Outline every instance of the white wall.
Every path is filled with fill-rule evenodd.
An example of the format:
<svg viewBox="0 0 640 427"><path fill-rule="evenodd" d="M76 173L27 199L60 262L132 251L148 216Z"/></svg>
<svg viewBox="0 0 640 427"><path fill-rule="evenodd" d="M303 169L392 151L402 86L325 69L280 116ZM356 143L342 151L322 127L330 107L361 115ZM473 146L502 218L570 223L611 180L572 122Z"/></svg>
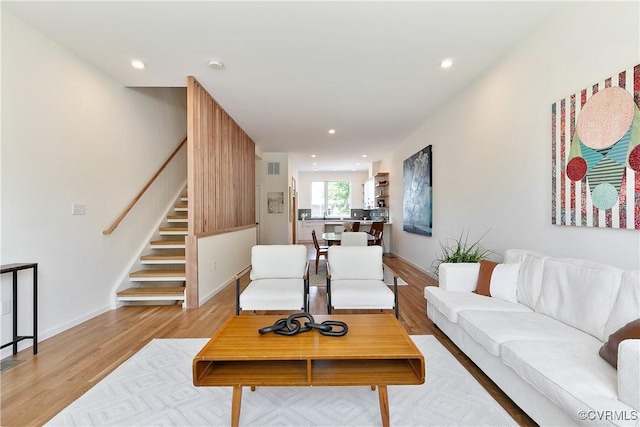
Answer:
<svg viewBox="0 0 640 427"><path fill-rule="evenodd" d="M186 89L134 89L126 88L32 28L8 12L2 11L2 40L1 263L39 262L39 328L42 339L51 336L111 308L114 298L111 292L150 232L185 180L187 163L183 154L175 160L111 236L103 236L101 231L109 226L186 135ZM20 334L29 333L31 310L30 297L20 299ZM10 316L2 316L2 342L9 341ZM74 202L86 204L86 216L71 216L71 207ZM9 298L9 277L2 277L2 299ZM20 286L30 287L30 278L25 274ZM21 342L21 348L32 344L30 340Z"/></svg>
<svg viewBox="0 0 640 427"><path fill-rule="evenodd" d="M264 154L255 179L260 183L262 192L261 199L262 205L260 208L261 215L260 228L261 238L260 240L261 244L287 244L291 243L291 228L288 219L288 211L289 207L288 196L288 190L290 183L290 178L288 174L289 165L288 153L281 153L269 152ZM269 192L283 192L285 197L284 213L268 213L267 206L267 196ZM267 175L267 166L269 162L280 162L280 175Z"/></svg>
<svg viewBox="0 0 640 427"><path fill-rule="evenodd" d="M439 251L439 242L460 235L462 230L469 229L471 238L478 238L486 231L485 246L501 253L507 248L530 248L553 256L576 257L595 260L625 268L640 269L640 231L551 225L551 104L568 95L640 63L639 2L571 2L478 80L445 105L397 149L388 165L381 166L390 170L391 195L391 215L394 220L393 247L396 254L427 270ZM433 238L402 232L402 161L429 144L433 144L433 191L434 197ZM457 67L465 66L461 60Z"/></svg>
<svg viewBox="0 0 640 427"><path fill-rule="evenodd" d="M198 239L198 276L200 305L203 304L230 283L234 281L234 276L243 269L251 264L251 249L256 243L256 228L247 229Z"/></svg>
<svg viewBox="0 0 640 427"><path fill-rule="evenodd" d="M298 209L311 209L311 183L317 181L351 181L352 203L352 209L363 209L363 186L369 177L369 173L365 171L347 172L319 172L299 172L298 189L299 194Z"/></svg>

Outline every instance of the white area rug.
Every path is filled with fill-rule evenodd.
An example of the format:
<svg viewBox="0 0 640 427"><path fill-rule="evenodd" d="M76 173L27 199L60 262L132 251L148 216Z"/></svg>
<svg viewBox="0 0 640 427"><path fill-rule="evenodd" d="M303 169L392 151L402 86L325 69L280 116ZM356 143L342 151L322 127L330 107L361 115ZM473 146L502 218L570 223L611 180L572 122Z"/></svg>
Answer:
<svg viewBox="0 0 640 427"><path fill-rule="evenodd" d="M318 274L315 273L315 260L310 260L310 271L309 280L310 286L326 286L326 265L324 259L321 259L319 263ZM393 280L394 272L386 266L383 271L384 271L383 281L389 285L393 285ZM404 285L408 285L403 279L399 277L397 281L398 286Z"/></svg>
<svg viewBox="0 0 640 427"><path fill-rule="evenodd" d="M46 424L52 426L230 426L231 387L196 387L192 385L192 359L209 339L155 339ZM433 336L422 335L412 337L427 360L427 379L425 384L417 386L388 386L391 426L487 426L518 425ZM377 426L381 424L377 391L372 391L370 387L261 387L252 393L247 387L243 390L240 422L241 426Z"/></svg>

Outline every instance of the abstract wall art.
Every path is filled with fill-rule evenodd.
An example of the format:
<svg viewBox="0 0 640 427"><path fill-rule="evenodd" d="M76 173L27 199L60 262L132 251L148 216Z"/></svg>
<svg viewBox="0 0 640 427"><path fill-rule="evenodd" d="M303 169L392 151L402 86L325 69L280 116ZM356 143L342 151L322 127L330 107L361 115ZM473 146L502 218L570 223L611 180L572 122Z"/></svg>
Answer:
<svg viewBox="0 0 640 427"><path fill-rule="evenodd" d="M284 192L267 192L267 213L272 214L284 213Z"/></svg>
<svg viewBox="0 0 640 427"><path fill-rule="evenodd" d="M432 236L432 146L430 145L403 161L403 230L408 232L430 236Z"/></svg>
<svg viewBox="0 0 640 427"><path fill-rule="evenodd" d="M573 94L553 104L551 109L552 177L552 224L563 225L608 228L640 229L640 65L637 65Z"/></svg>

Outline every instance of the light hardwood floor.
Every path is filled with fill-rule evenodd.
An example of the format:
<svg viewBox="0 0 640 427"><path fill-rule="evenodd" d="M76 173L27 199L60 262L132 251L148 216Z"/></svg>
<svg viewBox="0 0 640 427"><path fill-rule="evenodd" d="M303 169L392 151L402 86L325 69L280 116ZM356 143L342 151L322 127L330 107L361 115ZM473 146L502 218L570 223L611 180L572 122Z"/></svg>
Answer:
<svg viewBox="0 0 640 427"><path fill-rule="evenodd" d="M198 309L184 310L177 306L138 307L132 306L125 307L105 313L40 343L38 355L33 356L30 349L21 352L14 358L25 362L0 373L1 403L0 426L23 426L42 425L98 382L123 362L154 338L209 337L230 316L234 315L235 303L235 285L230 285ZM399 286L400 321L409 334L433 334L512 416L520 425L533 426L534 422L523 412L439 330L427 319L423 292L424 286L437 285L431 278L399 258L385 256L385 263L407 282L408 286ZM326 288L312 286L310 312L314 314L326 314ZM309 258L315 260L314 248L309 245ZM336 311L337 315L348 311Z"/></svg>

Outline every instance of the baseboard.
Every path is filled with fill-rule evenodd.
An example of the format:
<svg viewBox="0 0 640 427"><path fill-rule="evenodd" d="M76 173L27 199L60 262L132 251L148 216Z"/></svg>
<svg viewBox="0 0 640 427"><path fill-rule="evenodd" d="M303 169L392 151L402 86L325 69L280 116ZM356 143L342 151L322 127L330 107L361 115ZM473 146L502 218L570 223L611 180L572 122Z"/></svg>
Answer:
<svg viewBox="0 0 640 427"><path fill-rule="evenodd" d="M40 343L47 339L57 335L65 331L81 324L112 309L110 304L99 309L75 319L62 325L44 332L38 332L38 343ZM18 342L18 351L20 351L31 348L33 345L33 341L29 339ZM3 359L12 355L12 346L9 346L1 350L0 357Z"/></svg>
<svg viewBox="0 0 640 427"><path fill-rule="evenodd" d="M392 256L400 259L425 274L437 282L438 278L434 273L424 269L403 257L394 252L390 252L388 253Z"/></svg>
<svg viewBox="0 0 640 427"><path fill-rule="evenodd" d="M222 290L231 284L235 283L235 278L233 277L230 279L218 286L210 292L205 296L199 298L199 306L201 306L216 295Z"/></svg>

